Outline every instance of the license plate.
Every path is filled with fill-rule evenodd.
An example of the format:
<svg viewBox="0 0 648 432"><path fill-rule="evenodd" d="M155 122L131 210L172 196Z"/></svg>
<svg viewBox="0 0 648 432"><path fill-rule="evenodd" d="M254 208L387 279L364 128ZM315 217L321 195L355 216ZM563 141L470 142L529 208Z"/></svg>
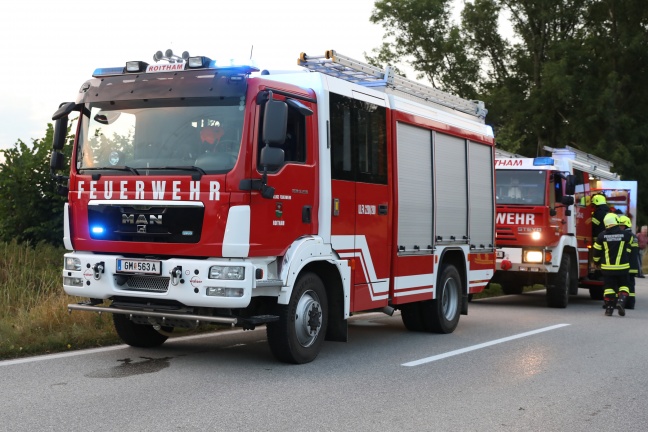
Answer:
<svg viewBox="0 0 648 432"><path fill-rule="evenodd" d="M161 261L143 260L121 259L117 259L117 272L122 273L129 273L150 274L161 275Z"/></svg>

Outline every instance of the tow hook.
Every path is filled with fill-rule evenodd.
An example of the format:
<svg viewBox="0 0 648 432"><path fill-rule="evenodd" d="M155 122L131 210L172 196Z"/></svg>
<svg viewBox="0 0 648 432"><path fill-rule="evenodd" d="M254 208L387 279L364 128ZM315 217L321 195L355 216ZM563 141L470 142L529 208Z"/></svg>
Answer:
<svg viewBox="0 0 648 432"><path fill-rule="evenodd" d="M105 263L104 262L100 262L95 264L92 268L95 281L96 280L100 280L101 276L104 272L105 267Z"/></svg>
<svg viewBox="0 0 648 432"><path fill-rule="evenodd" d="M171 283L173 286L177 286L180 281L180 279L182 275L182 267L180 266L176 266L176 267L172 269L169 273L171 277Z"/></svg>

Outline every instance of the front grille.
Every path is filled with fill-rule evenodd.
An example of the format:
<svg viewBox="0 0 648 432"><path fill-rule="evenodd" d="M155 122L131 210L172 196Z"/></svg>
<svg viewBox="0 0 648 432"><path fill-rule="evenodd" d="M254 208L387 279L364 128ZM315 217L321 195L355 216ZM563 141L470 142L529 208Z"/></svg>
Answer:
<svg viewBox="0 0 648 432"><path fill-rule="evenodd" d="M496 236L497 240L501 241L506 240L516 240L516 236L514 233L512 228L508 227L497 227L496 232Z"/></svg>
<svg viewBox="0 0 648 432"><path fill-rule="evenodd" d="M162 206L138 206L127 204L116 203L114 204L94 204L88 206L88 220L89 226L102 228L101 233L90 230L90 237L95 240L136 242L191 243L199 243L204 219L204 207L192 205Z"/></svg>
<svg viewBox="0 0 648 432"><path fill-rule="evenodd" d="M135 276L129 276L120 288L120 289L124 290L148 292L166 293L168 290L170 278L166 277Z"/></svg>

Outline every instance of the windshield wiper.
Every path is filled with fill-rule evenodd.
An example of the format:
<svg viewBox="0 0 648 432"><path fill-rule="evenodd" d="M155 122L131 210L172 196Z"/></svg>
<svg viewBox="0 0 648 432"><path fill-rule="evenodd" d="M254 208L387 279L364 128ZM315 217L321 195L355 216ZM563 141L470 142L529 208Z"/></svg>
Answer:
<svg viewBox="0 0 648 432"><path fill-rule="evenodd" d="M195 180L200 180L202 176L207 174L203 169L197 166L164 166L162 167L148 167L144 169L149 170L176 170L193 171L200 173L191 177Z"/></svg>
<svg viewBox="0 0 648 432"><path fill-rule="evenodd" d="M111 166L107 167L83 167L78 170L81 171L85 170L90 171L97 171L110 170L123 171L127 171L139 176L141 174L135 168L127 166ZM101 175L99 174L93 174L93 179L98 180Z"/></svg>

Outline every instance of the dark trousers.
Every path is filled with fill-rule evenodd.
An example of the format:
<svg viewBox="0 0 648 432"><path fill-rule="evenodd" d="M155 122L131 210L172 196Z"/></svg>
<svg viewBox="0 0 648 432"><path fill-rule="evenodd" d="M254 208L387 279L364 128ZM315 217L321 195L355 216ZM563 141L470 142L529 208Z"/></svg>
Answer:
<svg viewBox="0 0 648 432"><path fill-rule="evenodd" d="M604 300L607 305L616 305L617 299L619 295L626 297L629 295L629 275L628 271L603 271L604 293Z"/></svg>

